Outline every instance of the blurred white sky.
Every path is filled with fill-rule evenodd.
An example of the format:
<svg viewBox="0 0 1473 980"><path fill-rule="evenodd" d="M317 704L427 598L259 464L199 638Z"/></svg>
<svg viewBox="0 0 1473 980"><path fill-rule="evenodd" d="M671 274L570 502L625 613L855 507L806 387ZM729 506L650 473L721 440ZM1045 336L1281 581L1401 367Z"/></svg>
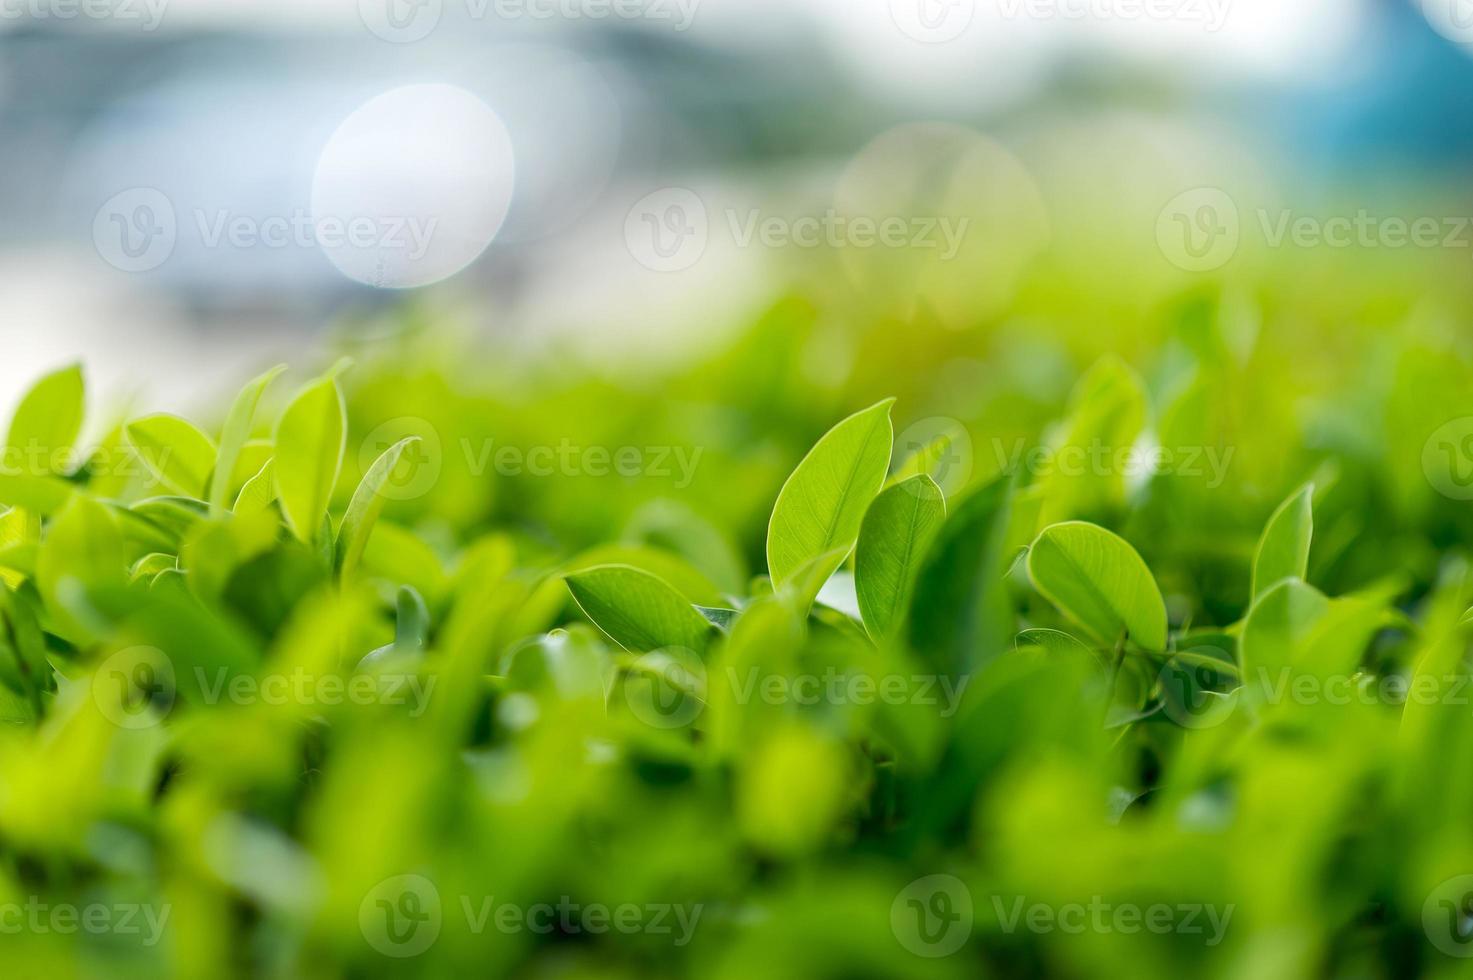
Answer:
<svg viewBox="0 0 1473 980"><path fill-rule="evenodd" d="M502 2L512 9L554 10L566 7L589 12L627 4L666 14L678 9L691 11L689 35L701 43L762 45L806 22L816 26L820 36L861 77L890 87L903 86L931 98L965 94L972 105L991 92L1000 97L1027 82L1041 64L1062 53L1092 48L1141 59L1191 65L1204 79L1219 74L1312 72L1363 21L1368 0L418 0L419 4L443 7L447 20L468 8L484 12ZM411 0L166 0L163 30L207 26L281 30L362 29L362 7L371 10L391 2L413 11ZM908 36L901 24L924 14L963 28L943 43L927 43ZM588 18L521 19L542 31L577 30L593 21ZM653 30L669 29L670 21L650 16L628 20Z"/></svg>

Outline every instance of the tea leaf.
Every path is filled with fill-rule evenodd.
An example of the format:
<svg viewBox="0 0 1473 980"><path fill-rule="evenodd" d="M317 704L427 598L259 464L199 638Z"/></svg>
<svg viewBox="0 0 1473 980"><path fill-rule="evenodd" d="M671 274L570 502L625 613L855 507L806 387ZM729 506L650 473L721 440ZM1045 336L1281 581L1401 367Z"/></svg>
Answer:
<svg viewBox="0 0 1473 980"><path fill-rule="evenodd" d="M1145 649L1158 652L1166 649L1167 617L1163 598L1148 568L1132 546L1106 529L1083 522L1069 522L1045 528L1031 547L1028 558L1028 571L1037 590L1086 630L1095 641L1110 647L1126 636Z"/></svg>
<svg viewBox="0 0 1473 980"><path fill-rule="evenodd" d="M671 647L703 652L715 631L713 626L673 588L653 575L628 566L611 565L592 568L566 576L565 580L577 604L595 625L624 649L642 652Z"/></svg>
<svg viewBox="0 0 1473 980"><path fill-rule="evenodd" d="M172 492L203 500L209 475L215 464L216 450L208 436L188 421L173 415L158 414L134 420L125 426L125 435L144 463L162 485Z"/></svg>
<svg viewBox="0 0 1473 980"><path fill-rule="evenodd" d="M346 413L341 391L334 377L325 377L306 386L288 406L278 423L275 434L276 452L274 471L278 497L289 527L300 540L310 543L317 540L342 465L346 436Z"/></svg>
<svg viewBox="0 0 1473 980"><path fill-rule="evenodd" d="M1012 486L1010 479L1001 476L958 498L921 561L915 584L907 634L911 648L933 666L953 676L963 676L1007 648L1015 629L1005 578L1008 556L1005 543L1010 513Z"/></svg>
<svg viewBox="0 0 1473 980"><path fill-rule="evenodd" d="M838 549L846 555L855 543L866 509L883 484L890 459L893 436L889 413L894 400L889 398L840 422L818 441L786 481L772 510L767 537L768 572L777 586L784 584L801 568L819 556Z"/></svg>
<svg viewBox="0 0 1473 980"><path fill-rule="evenodd" d="M383 452L370 467L355 491L338 531L336 549L336 560L340 575L344 577L352 573L359 561L375 523L387 500L380 491L407 448L421 440L416 436L411 436L396 443Z"/></svg>
<svg viewBox="0 0 1473 980"><path fill-rule="evenodd" d="M260 399L271 382L285 370L285 365L278 365L252 380L239 392L230 409L221 432L220 443L209 489L209 502L213 511L218 514L225 510L237 459L250 436L252 425Z"/></svg>
<svg viewBox="0 0 1473 980"><path fill-rule="evenodd" d="M7 438L11 458L4 460L4 472L38 475L65 471L64 464L76 442L84 416L84 383L80 365L72 365L42 377L23 397L12 418Z"/></svg>
<svg viewBox="0 0 1473 980"><path fill-rule="evenodd" d="M891 486L874 500L864 518L856 547L855 586L863 621L872 638L878 640L894 633L906 608L922 558L945 518L946 507L941 490L929 476L918 475Z"/></svg>
<svg viewBox="0 0 1473 980"><path fill-rule="evenodd" d="M1305 579L1313 530L1312 506L1314 487L1307 484L1278 507L1268 521L1257 547L1253 564L1251 586L1252 595L1255 600L1271 587L1286 578Z"/></svg>

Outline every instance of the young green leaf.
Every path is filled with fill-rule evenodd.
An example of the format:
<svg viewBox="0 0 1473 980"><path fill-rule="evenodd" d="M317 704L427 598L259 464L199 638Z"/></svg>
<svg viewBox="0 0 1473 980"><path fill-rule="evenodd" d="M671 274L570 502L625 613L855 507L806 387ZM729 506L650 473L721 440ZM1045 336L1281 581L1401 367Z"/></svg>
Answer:
<svg viewBox="0 0 1473 980"><path fill-rule="evenodd" d="M1163 598L1148 567L1130 544L1102 527L1083 522L1068 522L1047 527L1034 542L1028 555L1028 570L1035 587L1058 608L1084 628L1094 640L1109 647L1126 635L1142 648L1158 652L1166 650L1167 617Z"/></svg>
<svg viewBox="0 0 1473 980"><path fill-rule="evenodd" d="M867 632L877 641L892 634L905 610L922 557L945 518L945 501L940 487L928 475L917 475L891 486L875 498L863 520L856 549L855 582L858 603Z"/></svg>
<svg viewBox="0 0 1473 980"><path fill-rule="evenodd" d="M889 398L840 422L819 440L786 481L777 498L769 524L766 549L770 576L776 585L782 586L799 570L819 556L838 549L847 554L857 538L866 509L883 484L890 459L893 435L889 413L894 400Z"/></svg>
<svg viewBox="0 0 1473 980"><path fill-rule="evenodd" d="M1312 506L1314 487L1308 484L1279 506L1268 521L1255 553L1252 572L1252 595L1255 600L1276 583L1287 578L1305 579L1313 529Z"/></svg>
<svg viewBox="0 0 1473 980"><path fill-rule="evenodd" d="M238 394L230 409L221 432L219 449L210 483L209 500L212 511L217 515L225 510L237 459L249 438L253 420L261 397L272 381L285 370L285 365L278 365L250 381Z"/></svg>
<svg viewBox="0 0 1473 980"><path fill-rule="evenodd" d="M998 477L958 499L923 557L916 579L907 632L911 648L941 671L961 677L1007 648L1015 629L1005 578L1008 560L1005 542L1011 510L1012 484L1010 478Z"/></svg>
<svg viewBox="0 0 1473 980"><path fill-rule="evenodd" d="M274 475L274 457L266 460L260 470L243 485L232 508L233 513L244 514L256 512L266 509L276 498L276 487Z"/></svg>
<svg viewBox="0 0 1473 980"><path fill-rule="evenodd" d="M1124 362L1111 355L1094 364L1071 392L1069 417L1050 444L1054 459L1094 459L1103 449L1106 459L1115 459L1131 448L1146 422L1147 402L1144 386L1136 373ZM1120 505L1124 499L1125 476L1118 466L1058 466L1054 466L1040 481L1045 487L1040 519L1045 525L1093 514L1102 509Z"/></svg>
<svg viewBox="0 0 1473 980"><path fill-rule="evenodd" d="M0 472L0 504L21 508L35 515L47 516L62 508L71 497L75 489L74 485L60 478L52 476Z"/></svg>
<svg viewBox="0 0 1473 980"><path fill-rule="evenodd" d="M565 580L577 604L595 625L623 648L638 652L651 651L663 648L681 648L703 653L716 628L675 590L657 577L629 566L610 565L593 568L568 575Z"/></svg>
<svg viewBox="0 0 1473 980"><path fill-rule="evenodd" d="M215 446L208 436L188 421L174 415L157 414L134 420L125 427L125 437L138 452L144 463L161 484L173 492L194 498L203 499L208 478L216 457Z"/></svg>
<svg viewBox="0 0 1473 980"><path fill-rule="evenodd" d="M274 471L278 497L289 527L301 541L312 543L319 534L343 460L346 435L346 412L341 391L334 377L328 376L307 385L288 406L278 423L275 434L276 452Z"/></svg>
<svg viewBox="0 0 1473 980"><path fill-rule="evenodd" d="M411 436L396 443L383 452L371 466L355 491L338 531L336 543L336 560L340 575L346 576L354 570L362 554L375 523L387 499L380 492L406 449L412 444L420 441L419 436Z"/></svg>
<svg viewBox="0 0 1473 980"><path fill-rule="evenodd" d="M11 452L6 461L6 470L26 474L39 475L64 471L67 459L76 442L84 416L84 383L80 365L72 365L42 377L22 399L12 418L7 440Z"/></svg>
<svg viewBox="0 0 1473 980"><path fill-rule="evenodd" d="M127 555L123 538L116 519L108 507L78 493L49 523L37 556L37 585L63 634L69 639L80 640L92 636L92 622L86 622L85 589L122 586L127 579Z"/></svg>

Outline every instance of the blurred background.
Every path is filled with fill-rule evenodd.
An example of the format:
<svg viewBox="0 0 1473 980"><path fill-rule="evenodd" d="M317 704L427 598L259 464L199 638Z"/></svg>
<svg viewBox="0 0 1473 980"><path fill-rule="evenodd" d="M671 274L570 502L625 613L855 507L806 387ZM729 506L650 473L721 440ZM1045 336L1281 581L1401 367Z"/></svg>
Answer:
<svg viewBox="0 0 1473 980"><path fill-rule="evenodd" d="M9 393L46 367L81 357L100 390L144 404L212 404L252 366L318 343L324 331L368 331L384 311L431 307L474 334L522 347L569 343L606 366L673 358L717 342L797 282L819 283L837 312L893 304L901 323L921 311L958 330L1015 310L1030 283L1070 281L1097 308L1142 309L1203 277L1263 279L1288 215L1436 214L1444 245L1404 249L1421 268L1453 263L1465 282L1473 231L1454 241L1448 219L1470 214L1461 175L1473 153L1473 3L1461 0L646 0L2 0L0 11L0 315L7 332L0 382ZM895 247L873 247L857 218L897 218ZM125 378L149 378L149 388L123 391Z"/></svg>

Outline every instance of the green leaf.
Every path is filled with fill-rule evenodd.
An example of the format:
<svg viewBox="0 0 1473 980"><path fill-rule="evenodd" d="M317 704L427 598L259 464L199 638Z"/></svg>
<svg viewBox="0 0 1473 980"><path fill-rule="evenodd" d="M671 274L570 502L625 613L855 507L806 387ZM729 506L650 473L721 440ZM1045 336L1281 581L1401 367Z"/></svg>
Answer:
<svg viewBox="0 0 1473 980"><path fill-rule="evenodd" d="M1304 642L1329 608L1330 600L1316 589L1297 579L1285 579L1273 585L1253 603L1244 622L1240 647L1240 656L1244 679L1261 680L1267 675L1293 664L1296 649Z"/></svg>
<svg viewBox="0 0 1473 980"><path fill-rule="evenodd" d="M872 503L863 521L856 548L855 587L863 621L871 637L878 640L893 633L905 611L921 561L933 537L945 519L946 508L941 488L928 475L917 475L884 490Z"/></svg>
<svg viewBox="0 0 1473 980"><path fill-rule="evenodd" d="M1034 542L1028 555L1028 570L1035 587L1058 608L1084 628L1095 641L1110 647L1126 635L1144 649L1157 652L1166 650L1167 618L1164 601L1147 565L1129 543L1101 527L1083 522L1068 522L1047 527Z"/></svg>
<svg viewBox="0 0 1473 980"><path fill-rule="evenodd" d="M1058 630L1046 628L1030 628L1019 633L1015 639L1015 646L1018 651L1037 650L1047 656L1056 657L1082 656L1102 666L1109 666L1109 658L1105 656L1096 648L1090 647L1071 634Z"/></svg>
<svg viewBox="0 0 1473 980"><path fill-rule="evenodd" d="M855 543L866 509L883 484L890 459L893 437L889 411L895 399L887 399L840 422L819 440L786 481L777 498L769 524L766 549L770 577L781 587L799 570L819 556L838 549L846 555Z"/></svg>
<svg viewBox="0 0 1473 980"><path fill-rule="evenodd" d="M125 427L125 437L138 452L143 462L163 486L176 493L203 500L210 471L215 466L216 449L208 436L191 423L175 415L157 414L135 420Z"/></svg>
<svg viewBox="0 0 1473 980"><path fill-rule="evenodd" d="M276 498L276 483L274 475L274 457L266 460L258 472L248 480L241 489L232 508L233 512L239 515L258 512L267 508Z"/></svg>
<svg viewBox="0 0 1473 980"><path fill-rule="evenodd" d="M697 567L683 557L660 548L635 545L602 545L580 553L568 561L561 569L564 575L601 565L628 565L650 573L667 582L693 604L715 606L724 603L722 592Z"/></svg>
<svg viewBox="0 0 1473 980"><path fill-rule="evenodd" d="M1144 427L1147 408L1145 390L1137 374L1122 361L1112 355L1097 362L1078 383L1071 395L1069 417L1050 442L1052 467L1041 481L1045 487L1040 521L1045 525L1074 518L1089 516L1124 503L1125 474L1117 464L1131 448Z"/></svg>
<svg viewBox="0 0 1473 980"><path fill-rule="evenodd" d="M641 652L673 647L703 652L715 631L711 623L675 590L661 579L633 567L613 565L589 569L568 575L565 580L577 604L595 625L624 649Z"/></svg>
<svg viewBox="0 0 1473 980"><path fill-rule="evenodd" d="M1243 683L1261 694L1266 686L1283 683L1283 671L1327 677L1348 675L1358 669L1361 656L1373 632L1386 623L1387 610L1383 600L1360 595L1331 599L1298 579L1282 579L1254 603L1243 625L1241 652Z"/></svg>
<svg viewBox="0 0 1473 980"><path fill-rule="evenodd" d="M340 575L347 576L354 570L362 554L375 523L387 500L380 491L398 463L405 450L412 444L420 441L419 436L412 436L401 440L384 451L371 466L356 489L338 531L336 545L336 561Z"/></svg>
<svg viewBox="0 0 1473 980"><path fill-rule="evenodd" d="M300 540L310 543L318 537L340 470L345 449L346 416L342 393L334 377L328 376L307 385L287 407L278 423L275 434L276 454L274 467L278 498L289 526Z"/></svg>
<svg viewBox="0 0 1473 980"><path fill-rule="evenodd" d="M237 459L250 436L252 425L260 399L271 382L285 370L285 365L278 365L249 382L238 394L230 409L221 432L220 443L209 489L209 502L214 513L219 514L225 510Z"/></svg>
<svg viewBox="0 0 1473 980"><path fill-rule="evenodd" d="M38 475L65 471L82 425L85 399L84 383L80 365L72 365L42 377L25 395L13 415L7 439L9 450L3 466L4 472Z"/></svg>
<svg viewBox="0 0 1473 980"><path fill-rule="evenodd" d="M448 588L448 581L439 558L431 547L419 537L405 529L388 521L381 521L369 539L362 558L363 567L372 574L414 588L432 607L437 605Z"/></svg>
<svg viewBox="0 0 1473 980"><path fill-rule="evenodd" d="M1009 557L1005 540L1010 518L1012 483L1008 477L999 477L962 496L951 509L920 564L909 615L908 635L911 648L935 667L953 676L962 676L1008 648L1015 629L1005 576Z"/></svg>
<svg viewBox="0 0 1473 980"><path fill-rule="evenodd" d="M1276 583L1287 578L1305 579L1313 529L1312 506L1314 487L1308 484L1279 506L1270 518L1257 547L1252 570L1252 595L1255 600Z"/></svg>
<svg viewBox="0 0 1473 980"><path fill-rule="evenodd" d="M127 558L122 533L111 510L105 505L78 494L58 513L48 526L37 556L37 585L63 634L70 640L88 639L94 631L85 606L85 590L123 585L127 580Z"/></svg>
<svg viewBox="0 0 1473 980"><path fill-rule="evenodd" d="M0 504L18 507L38 515L47 516L62 508L71 497L75 489L73 485L57 477L45 475L34 475L0 472Z"/></svg>

